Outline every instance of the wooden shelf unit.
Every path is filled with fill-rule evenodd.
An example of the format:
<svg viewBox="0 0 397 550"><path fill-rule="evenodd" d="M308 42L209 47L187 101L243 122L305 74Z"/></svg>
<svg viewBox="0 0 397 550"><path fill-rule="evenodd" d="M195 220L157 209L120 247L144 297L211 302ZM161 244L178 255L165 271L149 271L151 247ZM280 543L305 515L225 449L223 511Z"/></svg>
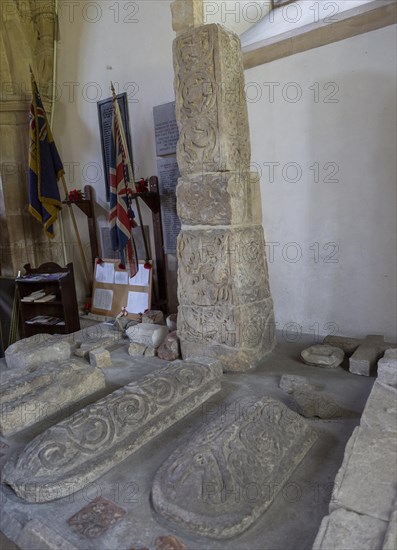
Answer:
<svg viewBox="0 0 397 550"><path fill-rule="evenodd" d="M80 330L80 322L75 288L73 264L69 263L64 269L55 263L49 262L43 264L37 269L31 268L30 264L24 265L25 275L16 279L17 294L20 308L21 324L21 329L22 337L28 337L33 335L42 333L59 334L68 334ZM25 302L21 299L23 298L42 288L46 294L53 294L56 296L55 300L47 302ZM39 315L55 317L62 319L65 325L43 324L29 324L27 321ZM29 280L29 277L36 277L42 274L63 274L57 280L48 280L44 277L37 280Z"/></svg>

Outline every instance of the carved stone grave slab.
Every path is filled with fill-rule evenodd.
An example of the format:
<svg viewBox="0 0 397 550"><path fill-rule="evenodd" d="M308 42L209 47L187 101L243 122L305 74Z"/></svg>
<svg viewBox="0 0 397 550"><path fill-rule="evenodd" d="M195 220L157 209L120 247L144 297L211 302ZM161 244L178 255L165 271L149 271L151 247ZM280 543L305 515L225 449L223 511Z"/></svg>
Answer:
<svg viewBox="0 0 397 550"><path fill-rule="evenodd" d="M115 466L157 435L185 416L220 390L222 371L219 363L199 359L189 363L177 361L119 389L95 403L90 405L45 431L31 441L16 460L7 462L3 471L3 477L19 496L30 502L44 502L67 496L95 480Z"/></svg>
<svg viewBox="0 0 397 550"><path fill-rule="evenodd" d="M71 354L71 346L62 336L47 334L38 334L33 336L20 340L8 347L5 351L5 358L7 366L12 369L35 367L52 361L63 361L68 359Z"/></svg>
<svg viewBox="0 0 397 550"><path fill-rule="evenodd" d="M152 500L155 510L167 519L201 535L219 539L229 538L238 535L252 525L270 505L280 489L317 439L316 434L301 417L276 400L266 397L258 401L243 398L238 404L240 413L236 416L220 416L208 424L204 424L188 443L176 449L160 468L155 477L152 490Z"/></svg>
<svg viewBox="0 0 397 550"><path fill-rule="evenodd" d="M7 435L13 434L60 412L62 408L75 403L81 399L98 391L105 387L105 378L100 369L94 368L81 359L75 358L60 362L44 363L39 367L21 368L2 373L0 385L0 433Z"/></svg>

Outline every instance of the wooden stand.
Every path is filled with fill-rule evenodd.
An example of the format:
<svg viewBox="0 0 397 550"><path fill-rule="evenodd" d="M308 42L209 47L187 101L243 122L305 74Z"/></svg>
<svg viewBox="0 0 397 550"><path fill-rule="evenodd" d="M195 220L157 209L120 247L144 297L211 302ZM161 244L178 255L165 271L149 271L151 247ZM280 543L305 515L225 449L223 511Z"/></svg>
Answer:
<svg viewBox="0 0 397 550"><path fill-rule="evenodd" d="M80 325L74 279L73 264L69 263L65 269L55 263L49 262L43 264L37 269L31 268L30 263L23 266L27 274L16 279L17 292L20 308L22 337L28 337L38 333L67 334L80 330ZM52 301L46 302L23 302L23 298L42 288L46 294L55 294L56 298ZM64 321L64 325L44 324L30 324L26 321L40 315L60 318ZM40 274L59 274L59 278L50 281L45 277L40 278Z"/></svg>

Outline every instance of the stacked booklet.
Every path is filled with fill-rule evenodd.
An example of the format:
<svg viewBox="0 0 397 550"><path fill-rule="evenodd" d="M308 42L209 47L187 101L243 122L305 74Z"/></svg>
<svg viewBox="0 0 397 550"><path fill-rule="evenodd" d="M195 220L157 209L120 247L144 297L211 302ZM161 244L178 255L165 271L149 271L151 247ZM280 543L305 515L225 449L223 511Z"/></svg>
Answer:
<svg viewBox="0 0 397 550"><path fill-rule="evenodd" d="M56 295L52 294L46 294L44 290L40 290L34 292L29 295L26 296L21 299L22 302L39 302L37 303L48 302L56 299Z"/></svg>
<svg viewBox="0 0 397 550"><path fill-rule="evenodd" d="M27 324L36 324L55 325L65 325L65 321L61 318L43 315L39 315L32 318L26 321Z"/></svg>

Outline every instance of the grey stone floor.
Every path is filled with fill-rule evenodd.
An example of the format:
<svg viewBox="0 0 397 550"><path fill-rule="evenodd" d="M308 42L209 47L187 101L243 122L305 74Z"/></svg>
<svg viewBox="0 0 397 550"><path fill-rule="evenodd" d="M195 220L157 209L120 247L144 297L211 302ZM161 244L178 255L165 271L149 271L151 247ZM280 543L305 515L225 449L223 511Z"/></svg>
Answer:
<svg viewBox="0 0 397 550"><path fill-rule="evenodd" d="M16 542L19 528L32 519L38 519L77 548L85 550L99 549L120 550L144 547L154 550L156 537L172 534L182 540L189 550L310 550L322 519L328 512L328 506L334 479L342 462L345 446L355 426L359 424L361 414L375 379L352 375L347 370L347 362L341 368L329 370L304 365L299 358L300 351L308 345L282 342L271 355L267 357L259 367L247 373L229 373L224 375L222 391L207 403L159 436L94 483L68 498L42 504L28 504L17 497L10 488L2 485L0 496L4 517L13 519L7 525L6 536ZM216 541L193 536L156 517L150 505L150 489L155 472L177 445L183 444L196 429L211 418L215 411L223 409L229 415L238 415L238 399L246 396L259 397L269 395L291 406L293 399L278 388L280 376L285 373L304 375L337 400L344 410L343 418L328 420L309 420L319 435L318 440L264 515L255 524L239 537L225 541ZM68 525L67 520L96 497L100 495L114 502L128 512L123 519L98 538L91 539L81 536ZM108 384L107 393L163 365L159 359L131 358L127 353L127 343L112 352L113 366L105 369ZM2 438L10 447L4 450L0 462L0 468L10 454L16 453L34 436L51 424L47 421L8 439ZM96 400L92 397L79 405Z"/></svg>

